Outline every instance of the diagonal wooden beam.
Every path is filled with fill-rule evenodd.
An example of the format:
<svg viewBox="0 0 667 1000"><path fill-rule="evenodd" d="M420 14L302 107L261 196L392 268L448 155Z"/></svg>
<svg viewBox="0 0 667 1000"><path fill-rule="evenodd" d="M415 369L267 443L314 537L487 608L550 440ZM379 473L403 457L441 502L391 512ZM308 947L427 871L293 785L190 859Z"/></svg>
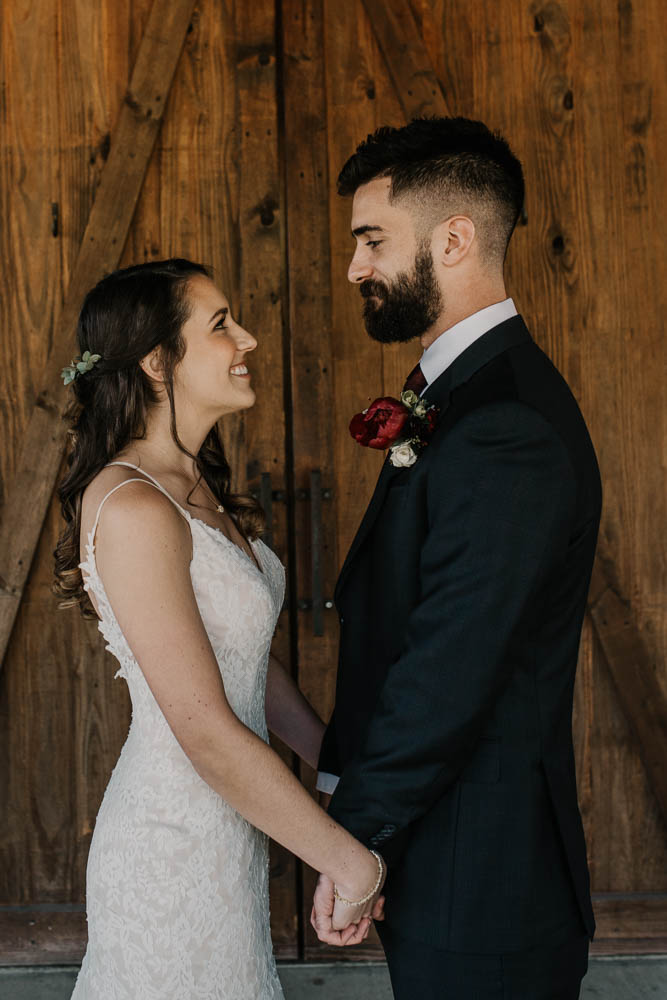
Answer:
<svg viewBox="0 0 667 1000"><path fill-rule="evenodd" d="M411 9L408 0L363 0L364 4L406 120L421 116L451 114L438 79L432 67L429 56Z"/></svg>
<svg viewBox="0 0 667 1000"><path fill-rule="evenodd" d="M629 603L622 598L613 584L610 558L600 545L589 592L588 609L623 711L634 734L650 785L667 828L667 699L657 679L653 660L633 616Z"/></svg>
<svg viewBox="0 0 667 1000"><path fill-rule="evenodd" d="M77 316L85 293L106 273L118 266L128 233L196 0L154 0L113 136L111 145L81 244L44 373L42 385L29 421L20 457L0 527L0 664L4 658L64 452L66 429L62 416L69 398L59 373L72 357ZM41 338L47 344L50 331L44 330Z"/></svg>

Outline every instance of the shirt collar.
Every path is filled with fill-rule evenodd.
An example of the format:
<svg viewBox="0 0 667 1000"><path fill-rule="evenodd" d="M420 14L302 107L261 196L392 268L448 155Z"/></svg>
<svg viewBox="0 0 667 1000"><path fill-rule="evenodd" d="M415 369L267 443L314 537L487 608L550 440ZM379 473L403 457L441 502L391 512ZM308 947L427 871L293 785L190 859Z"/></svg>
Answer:
<svg viewBox="0 0 667 1000"><path fill-rule="evenodd" d="M518 314L512 298L507 299L484 308L472 314L442 333L423 353L420 363L427 385L424 391L451 365L458 356L480 337L493 328L508 319Z"/></svg>

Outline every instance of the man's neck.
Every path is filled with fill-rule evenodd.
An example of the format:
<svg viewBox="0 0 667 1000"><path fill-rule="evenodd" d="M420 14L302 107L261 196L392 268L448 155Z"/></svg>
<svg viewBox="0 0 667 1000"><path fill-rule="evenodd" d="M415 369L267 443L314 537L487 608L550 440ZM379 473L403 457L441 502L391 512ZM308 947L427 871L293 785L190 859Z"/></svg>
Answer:
<svg viewBox="0 0 667 1000"><path fill-rule="evenodd" d="M438 338L458 323L477 312L489 306L504 301L508 296L503 283L494 287L480 290L474 295L463 295L456 301L452 301L445 310L441 313L436 321L420 338L421 344L424 350L431 346Z"/></svg>

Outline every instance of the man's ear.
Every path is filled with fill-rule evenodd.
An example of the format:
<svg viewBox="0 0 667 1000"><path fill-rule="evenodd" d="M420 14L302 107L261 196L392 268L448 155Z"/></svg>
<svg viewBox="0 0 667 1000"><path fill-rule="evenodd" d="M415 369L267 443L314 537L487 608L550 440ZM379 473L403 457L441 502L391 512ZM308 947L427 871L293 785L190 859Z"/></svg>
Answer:
<svg viewBox="0 0 667 1000"><path fill-rule="evenodd" d="M154 381L163 382L164 378L160 349L157 347L138 362L146 375Z"/></svg>
<svg viewBox="0 0 667 1000"><path fill-rule="evenodd" d="M468 254L475 238L475 225L469 217L462 215L458 215L449 218L438 224L433 231L432 244L433 256L435 260L447 267L451 267L460 263Z"/></svg>

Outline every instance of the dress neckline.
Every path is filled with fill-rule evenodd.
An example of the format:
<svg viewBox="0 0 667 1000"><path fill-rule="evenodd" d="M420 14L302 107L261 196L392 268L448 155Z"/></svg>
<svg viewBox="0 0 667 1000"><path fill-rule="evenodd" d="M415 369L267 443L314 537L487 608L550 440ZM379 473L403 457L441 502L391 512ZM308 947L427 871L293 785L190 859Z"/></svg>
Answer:
<svg viewBox="0 0 667 1000"><path fill-rule="evenodd" d="M259 574L264 577L265 573L253 544L253 540L247 539L255 558L251 558L245 550L231 539L219 528L205 521L190 514L190 512L177 502L158 480L144 469L134 464L120 460L107 463L104 467L115 465L122 465L139 471L156 485L186 517L189 522L195 522L213 531L240 553Z"/></svg>

